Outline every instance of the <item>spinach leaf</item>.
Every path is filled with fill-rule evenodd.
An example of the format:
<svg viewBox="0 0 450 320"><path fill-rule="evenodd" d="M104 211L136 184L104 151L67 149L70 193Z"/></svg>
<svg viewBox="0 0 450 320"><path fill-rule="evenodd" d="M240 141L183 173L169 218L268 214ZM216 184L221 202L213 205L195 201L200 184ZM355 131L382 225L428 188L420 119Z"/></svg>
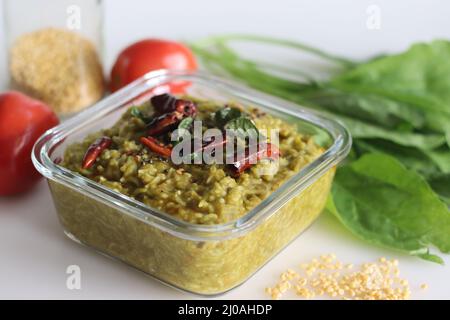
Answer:
<svg viewBox="0 0 450 320"><path fill-rule="evenodd" d="M408 168L420 174L425 178L432 188L439 196L443 201L450 205L450 150L431 150L425 151L414 148L398 146L392 143L373 140L366 140L361 140L356 141L354 147L360 155L369 152L373 152L386 153L393 156Z"/></svg>
<svg viewBox="0 0 450 320"><path fill-rule="evenodd" d="M437 256L429 253L429 246L434 245L442 252L446 253L450 252L450 217L449 211L445 204L440 200L421 176L414 172L405 168L401 163L394 158L380 153L367 153L356 161L339 169L336 174L335 182L332 188L332 198L328 204L328 209L352 232L358 236L372 243L398 249L431 261L442 263L441 259Z"/></svg>
<svg viewBox="0 0 450 320"><path fill-rule="evenodd" d="M426 110L441 111L450 115L450 110L448 106L450 103L450 92L448 89L450 86L450 62L449 58L450 54L450 42L443 40L437 40L428 44L422 43L413 45L409 50L400 54L392 55L370 62L362 64L345 73L333 79L332 83L339 85L344 84L350 85L355 88L363 88L367 91L372 91L376 93L391 97L396 97L400 100L406 100L411 101Z"/></svg>
<svg viewBox="0 0 450 320"><path fill-rule="evenodd" d="M437 174L428 178L430 179L428 179L430 185L436 193L438 193L442 201L444 201L450 208L450 173L443 173L441 174Z"/></svg>
<svg viewBox="0 0 450 320"><path fill-rule="evenodd" d="M411 107L410 105L380 96L372 94L366 94L351 92L344 92L336 89L324 87L304 95L308 102L317 104L329 111L335 113L365 121L391 129L396 129L405 123L410 124L412 128L419 129L426 127L426 118L422 111Z"/></svg>
<svg viewBox="0 0 450 320"><path fill-rule="evenodd" d="M450 149L445 147L434 150L427 152L427 154L430 158L439 168L441 172L446 173L450 173ZM448 187L449 187L450 190L450 184Z"/></svg>
<svg viewBox="0 0 450 320"><path fill-rule="evenodd" d="M428 132L412 132L409 130L401 130L398 128L389 128L380 124L372 123L375 121L370 121L356 117L357 111L354 111L354 115L345 115L334 110L332 111L328 108L322 105L305 100L302 100L301 103L318 110L325 114L338 120L345 124L351 133L353 138L370 139L381 139L393 142L401 146L409 146L418 148L424 150L429 150L443 145L447 143L446 138L444 135L438 133ZM340 107L345 108L345 106Z"/></svg>
<svg viewBox="0 0 450 320"><path fill-rule="evenodd" d="M365 153L375 152L380 153L385 153L394 157L408 168L418 172L425 177L433 176L442 172L446 172L441 169L446 165L437 157L433 157L435 150L423 150L412 147L408 147L400 146L388 141L383 141L375 139L356 139L354 146L357 151L359 156L363 155ZM450 150L449 152L448 151L450 157Z"/></svg>
<svg viewBox="0 0 450 320"><path fill-rule="evenodd" d="M345 116L334 114L333 117L343 122L350 131L354 138L369 139L381 139L394 142L395 143L402 146L410 146L425 150L432 149L441 146L447 142L444 136L439 134L426 134L407 132L392 130L357 119Z"/></svg>
<svg viewBox="0 0 450 320"><path fill-rule="evenodd" d="M214 117L214 119L216 123L219 127L223 127L227 124L226 123L241 116L242 113L239 109L227 106L227 107L222 108L215 112Z"/></svg>

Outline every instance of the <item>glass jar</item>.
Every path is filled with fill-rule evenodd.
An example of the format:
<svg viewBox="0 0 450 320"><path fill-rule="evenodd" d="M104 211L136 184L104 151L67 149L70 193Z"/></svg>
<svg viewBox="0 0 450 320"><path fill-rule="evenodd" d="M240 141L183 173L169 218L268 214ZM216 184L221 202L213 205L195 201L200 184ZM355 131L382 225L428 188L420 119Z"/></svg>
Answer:
<svg viewBox="0 0 450 320"><path fill-rule="evenodd" d="M103 97L105 88L103 71L101 61L102 35L102 2L98 0L4 0L5 35L8 54L9 88L23 92L46 103L60 116L65 117L93 104Z"/></svg>

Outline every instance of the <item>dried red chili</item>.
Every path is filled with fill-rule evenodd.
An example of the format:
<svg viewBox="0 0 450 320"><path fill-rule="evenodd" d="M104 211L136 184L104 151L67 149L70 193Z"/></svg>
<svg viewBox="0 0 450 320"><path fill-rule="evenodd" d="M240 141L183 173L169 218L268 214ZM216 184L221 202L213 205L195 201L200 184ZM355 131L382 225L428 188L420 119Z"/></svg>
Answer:
<svg viewBox="0 0 450 320"><path fill-rule="evenodd" d="M161 156L165 158L170 158L172 152L172 148L161 143L159 141L152 137L141 137L140 139L141 143L145 145L147 147L152 151Z"/></svg>
<svg viewBox="0 0 450 320"><path fill-rule="evenodd" d="M82 165L82 169L87 169L91 167L94 163L103 150L107 149L110 146L112 142L111 138L106 136L102 136L104 137L99 138L93 143L90 145L85 154L83 158Z"/></svg>
<svg viewBox="0 0 450 320"><path fill-rule="evenodd" d="M151 97L150 101L157 114L163 114L175 111L176 109L176 103L177 99L173 96L169 94L164 94L158 95Z"/></svg>
<svg viewBox="0 0 450 320"><path fill-rule="evenodd" d="M169 131L175 127L183 118L182 114L176 111L166 114L164 114L156 118L149 124L149 128L147 131L147 135L152 136L160 135L161 134Z"/></svg>
<svg viewBox="0 0 450 320"><path fill-rule="evenodd" d="M195 117L195 116L197 112L197 108L194 102L187 100L177 99L176 104L175 102L176 107L176 111L180 112L181 113L186 117L190 116L191 117Z"/></svg>
<svg viewBox="0 0 450 320"><path fill-rule="evenodd" d="M258 161L264 159L270 159L274 160L278 159L280 155L280 151L278 147L270 143L265 144L259 144L254 152L250 154L250 149L248 146L245 150L244 156L240 157L237 161L230 165L231 170L234 176L238 176L248 169L254 164Z"/></svg>
<svg viewBox="0 0 450 320"><path fill-rule="evenodd" d="M152 105L155 109L156 113L160 115L170 113L174 111L177 111L181 113L186 116L194 116L196 112L196 106L194 102L188 100L178 99L168 93L154 96L150 99Z"/></svg>
<svg viewBox="0 0 450 320"><path fill-rule="evenodd" d="M175 97L167 94L151 97L151 102L156 111L156 113L160 115L152 120L148 127L147 135L152 136L160 135L173 129L184 117L195 117L197 110L195 103L187 100L177 99Z"/></svg>

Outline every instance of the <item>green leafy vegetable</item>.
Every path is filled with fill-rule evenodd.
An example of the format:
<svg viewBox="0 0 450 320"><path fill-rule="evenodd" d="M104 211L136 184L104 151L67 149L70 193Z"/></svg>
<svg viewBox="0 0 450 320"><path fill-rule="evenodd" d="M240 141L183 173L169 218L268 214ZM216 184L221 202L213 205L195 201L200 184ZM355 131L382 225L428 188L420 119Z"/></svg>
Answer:
<svg viewBox="0 0 450 320"><path fill-rule="evenodd" d="M208 38L190 46L210 71L235 78L254 88L315 109L343 122L351 132L354 140L354 147L346 165L338 168L331 198L328 207L348 229L367 241L405 251L425 259L441 263L441 258L428 252L428 247L432 244L443 252L449 252L450 212L446 204L450 204L450 42L442 40L414 45L407 51L394 55L381 55L360 63L336 56L297 42L258 36L233 35ZM330 72L328 79L320 81L300 67L287 68L243 57L230 45L236 41L247 43L257 43L291 49L316 56L327 64L338 68L338 73ZM233 127L247 126L239 122L235 116ZM298 77L294 81L292 74Z"/></svg>
<svg viewBox="0 0 450 320"><path fill-rule="evenodd" d="M177 129L178 129L177 133L178 135L176 140L172 141L172 143L174 146L181 142L182 138L184 138L191 131L189 131L194 121L194 118L190 117L185 117L187 118L182 119L178 125Z"/></svg>
<svg viewBox="0 0 450 320"><path fill-rule="evenodd" d="M192 124L194 120L192 117L187 117L183 119L182 119L178 126L178 129L182 129L189 130L192 125Z"/></svg>
<svg viewBox="0 0 450 320"><path fill-rule="evenodd" d="M450 253L450 217L447 207L442 203L423 178L415 172L407 169L396 159L384 154L369 153L364 155L359 159L351 164L343 167L337 172L335 182L332 189L332 197L334 204L330 206L330 210L336 215L341 222L357 235L371 242L382 245L387 245L394 248L435 261L442 261L434 255L430 254L428 246L433 245L443 252Z"/></svg>
<svg viewBox="0 0 450 320"><path fill-rule="evenodd" d="M349 71L338 76L330 82L334 86L344 88L355 92L371 92L382 96L409 103L418 108L428 111L438 112L442 115L450 116L450 93L448 89L450 85L450 64L449 60L450 48L450 41L439 40L428 44L415 44L406 52L362 64Z"/></svg>
<svg viewBox="0 0 450 320"><path fill-rule="evenodd" d="M240 116L240 117L232 119L233 120L228 121L224 127L224 129L228 130L232 130L236 131L238 135L242 136L243 138L250 137L256 137L260 134L255 124L252 120L245 116Z"/></svg>
<svg viewBox="0 0 450 320"><path fill-rule="evenodd" d="M424 127L426 120L424 114L419 110L412 108L407 104L376 95L366 94L360 94L353 92L348 93L335 89L327 88L323 88L304 95L311 103L315 103L331 112L335 112L362 120L394 130L398 129L406 123L409 124L411 129L420 129Z"/></svg>
<svg viewBox="0 0 450 320"><path fill-rule="evenodd" d="M252 137L256 137L260 134L254 122L245 114L244 114L237 108L227 106L220 109L214 114L214 119L218 127L222 128L226 130L231 130L235 131L238 136L243 138Z"/></svg>
<svg viewBox="0 0 450 320"><path fill-rule="evenodd" d="M132 107L130 111L131 115L142 120L144 123L148 123L150 122L152 118L145 115L143 113L138 107Z"/></svg>
<svg viewBox="0 0 450 320"><path fill-rule="evenodd" d="M439 194L441 198L447 205L448 206L450 206L450 173L445 173L447 174L438 174L433 176L429 178L429 182L432 188Z"/></svg>
<svg viewBox="0 0 450 320"><path fill-rule="evenodd" d="M239 109L230 107L226 107L219 109L214 115L214 119L216 123L219 127L223 127L227 124L226 123L241 116L242 112Z"/></svg>

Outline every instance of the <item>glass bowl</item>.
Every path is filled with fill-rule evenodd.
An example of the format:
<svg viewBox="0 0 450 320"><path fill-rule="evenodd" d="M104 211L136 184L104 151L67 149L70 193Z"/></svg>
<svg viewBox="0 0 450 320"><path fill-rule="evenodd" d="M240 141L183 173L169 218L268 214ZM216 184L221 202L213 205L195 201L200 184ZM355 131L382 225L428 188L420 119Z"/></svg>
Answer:
<svg viewBox="0 0 450 320"><path fill-rule="evenodd" d="M179 72L162 70L149 73L95 105L47 132L36 142L32 154L33 161L38 171L47 178L59 219L66 235L76 241L122 261L174 287L202 295L215 295L223 293L241 284L305 230L319 215L324 208L333 178L336 165L348 154L351 144L351 138L347 130L338 122L316 112L203 73ZM57 164L68 145L81 140L89 134L110 126L116 122L124 111L132 105L148 99L152 95L164 92L176 83L187 85L187 95L221 102L234 101L244 105L253 106L296 125L299 131L319 138L326 151L293 176L250 211L240 218L226 223L213 225L201 225L184 222L71 171Z"/></svg>

